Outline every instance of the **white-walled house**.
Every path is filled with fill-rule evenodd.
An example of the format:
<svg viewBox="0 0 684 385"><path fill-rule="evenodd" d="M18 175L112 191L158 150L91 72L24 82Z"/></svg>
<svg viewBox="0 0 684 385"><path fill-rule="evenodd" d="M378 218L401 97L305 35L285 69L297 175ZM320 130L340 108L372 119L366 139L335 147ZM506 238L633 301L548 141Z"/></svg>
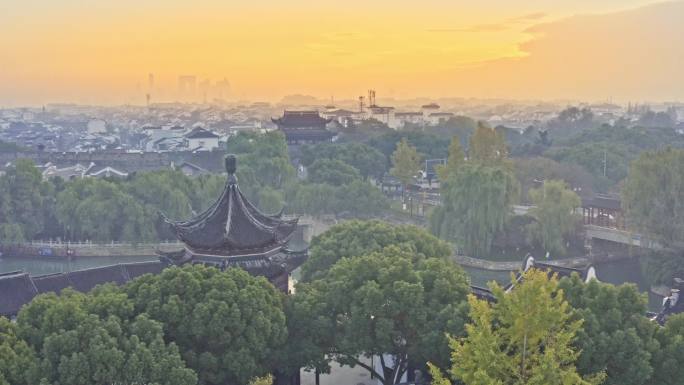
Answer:
<svg viewBox="0 0 684 385"><path fill-rule="evenodd" d="M185 135L188 142L188 149L193 150L205 150L210 151L219 147L219 142L220 136L210 131L204 129L200 127L195 127L192 131Z"/></svg>

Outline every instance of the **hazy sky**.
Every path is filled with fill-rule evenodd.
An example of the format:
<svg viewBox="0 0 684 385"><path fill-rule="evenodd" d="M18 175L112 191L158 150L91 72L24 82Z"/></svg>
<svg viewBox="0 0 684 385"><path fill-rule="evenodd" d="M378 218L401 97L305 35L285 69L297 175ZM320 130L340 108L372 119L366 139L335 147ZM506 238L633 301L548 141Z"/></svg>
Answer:
<svg viewBox="0 0 684 385"><path fill-rule="evenodd" d="M637 0L424 0L324 1L302 0L135 0L99 1L71 0L0 0L0 105L40 104L49 102L144 103L148 72L155 75L154 101L176 98L178 75L196 75L198 79L229 80L233 89L231 98L277 100L286 94L309 94L321 97L352 98L373 87L381 97L454 96L604 100L610 98L618 101L684 100L684 3Z"/></svg>

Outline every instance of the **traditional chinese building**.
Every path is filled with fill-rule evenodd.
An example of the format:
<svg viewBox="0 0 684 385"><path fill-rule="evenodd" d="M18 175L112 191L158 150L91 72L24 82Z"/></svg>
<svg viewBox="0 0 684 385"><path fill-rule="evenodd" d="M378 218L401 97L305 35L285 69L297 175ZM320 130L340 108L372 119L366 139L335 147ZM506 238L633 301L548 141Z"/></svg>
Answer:
<svg viewBox="0 0 684 385"><path fill-rule="evenodd" d="M291 111L285 110L282 117L271 119L285 135L287 143L291 145L302 144L313 144L323 142L331 142L336 134L326 129L326 125L332 121L332 119L326 119L320 116L317 111Z"/></svg>
<svg viewBox="0 0 684 385"><path fill-rule="evenodd" d="M258 210L240 191L235 174L236 168L236 157L228 154L225 161L228 177L226 185L221 195L215 203L204 212L187 221L174 221L164 218L176 235L185 245L184 249L174 252L160 255L161 261L176 265L182 265L188 263L198 263L224 269L231 267L240 267L254 275L264 276L280 290L288 292L289 274L306 260L307 252L291 252L286 246L297 227L298 219L286 220L279 215L267 215Z"/></svg>

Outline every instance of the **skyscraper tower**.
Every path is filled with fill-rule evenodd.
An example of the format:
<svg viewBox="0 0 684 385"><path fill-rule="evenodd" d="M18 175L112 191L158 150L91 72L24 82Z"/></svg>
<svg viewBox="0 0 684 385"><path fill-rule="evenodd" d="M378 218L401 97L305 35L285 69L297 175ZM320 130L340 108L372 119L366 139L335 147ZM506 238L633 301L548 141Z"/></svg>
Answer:
<svg viewBox="0 0 684 385"><path fill-rule="evenodd" d="M194 98L196 89L196 76L192 75L182 75L178 77L178 91L180 99L186 101Z"/></svg>

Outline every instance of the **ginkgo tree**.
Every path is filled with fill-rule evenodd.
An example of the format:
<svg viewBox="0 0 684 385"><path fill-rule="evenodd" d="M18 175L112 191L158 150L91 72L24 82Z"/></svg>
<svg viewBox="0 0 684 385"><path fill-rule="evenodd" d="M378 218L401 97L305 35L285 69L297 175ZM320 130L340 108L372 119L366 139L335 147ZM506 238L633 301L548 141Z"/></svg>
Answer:
<svg viewBox="0 0 684 385"><path fill-rule="evenodd" d="M471 321L466 326L466 337L459 339L451 338L450 343L452 350L452 365L448 374L454 379L469 385L587 385L601 383L605 377L602 372L583 378L574 366L580 352L572 345L582 325L582 320L574 319L571 307L565 299L555 277L549 278L547 273L533 269L524 273L520 282L509 292L494 282L490 287L496 299L493 304L470 295L469 300ZM430 368L436 385L449 385L450 383L434 365Z"/></svg>

